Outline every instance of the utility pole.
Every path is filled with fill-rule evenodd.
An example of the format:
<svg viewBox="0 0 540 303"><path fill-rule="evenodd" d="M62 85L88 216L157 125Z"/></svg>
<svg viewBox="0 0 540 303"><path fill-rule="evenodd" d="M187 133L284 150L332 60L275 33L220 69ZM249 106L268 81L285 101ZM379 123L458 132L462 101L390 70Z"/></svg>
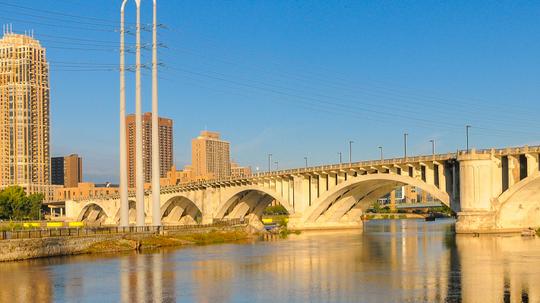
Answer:
<svg viewBox="0 0 540 303"><path fill-rule="evenodd" d="M135 86L136 90L135 94L136 106L135 114L136 134L136 150L135 148L136 171L135 175L136 181L136 223L139 227L145 225L144 202L144 178L143 163L142 128L142 106L141 83L141 36L140 13L140 4L141 0L135 0L136 6L136 66L135 79L136 83Z"/></svg>
<svg viewBox="0 0 540 303"><path fill-rule="evenodd" d="M120 204L120 227L129 227L129 210L127 176L127 163L126 118L126 107L125 84L125 51L124 40L125 42L124 15L125 7L127 0L122 1L120 13L120 88L120 111L119 115L120 123L120 137L119 135L120 154L119 159L120 163L119 167L120 171L120 182L119 186Z"/></svg>
<svg viewBox="0 0 540 303"><path fill-rule="evenodd" d="M158 94L157 53L157 7L156 0L153 0L153 29L152 62L152 160L152 180L151 178L152 186L152 226L161 226L160 196L160 178L159 131L158 100Z"/></svg>

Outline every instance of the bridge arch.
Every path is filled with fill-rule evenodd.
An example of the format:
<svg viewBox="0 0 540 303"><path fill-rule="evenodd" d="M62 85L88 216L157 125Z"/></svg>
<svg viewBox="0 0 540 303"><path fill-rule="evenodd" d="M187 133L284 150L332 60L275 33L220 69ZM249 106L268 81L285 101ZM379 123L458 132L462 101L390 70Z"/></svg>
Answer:
<svg viewBox="0 0 540 303"><path fill-rule="evenodd" d="M428 193L446 205L450 207L450 198L448 194L434 185L425 182L419 179L408 176L393 174L385 174L379 173L375 174L360 175L339 184L335 187L325 193L312 203L312 206L306 209L302 217L302 221L308 223L315 222L322 219L324 214L324 220L331 221L338 221L350 212L356 210L358 213L363 211L379 198L387 194L397 187L407 185L415 186Z"/></svg>
<svg viewBox="0 0 540 303"><path fill-rule="evenodd" d="M294 214L294 209L291 204L284 200L280 194L273 189L257 186L244 186L230 192L222 197L223 202L218 206L215 218L222 219L226 217L237 218L243 217L251 213L252 213L259 217L261 216L264 210L271 202L275 200L285 208L289 214Z"/></svg>
<svg viewBox="0 0 540 303"><path fill-rule="evenodd" d="M92 224L105 223L111 218L111 216L104 207L100 206L97 202L91 201L83 206L77 218L77 221L81 221Z"/></svg>
<svg viewBox="0 0 540 303"><path fill-rule="evenodd" d="M497 203L494 203L494 209L496 213L495 218L495 227L508 229L519 228L538 227L540 220L540 171L522 180L515 184L497 198Z"/></svg>
<svg viewBox="0 0 540 303"><path fill-rule="evenodd" d="M196 224L202 217L202 212L198 206L190 199L182 195L178 195L168 199L161 207L160 212L162 220L164 224Z"/></svg>

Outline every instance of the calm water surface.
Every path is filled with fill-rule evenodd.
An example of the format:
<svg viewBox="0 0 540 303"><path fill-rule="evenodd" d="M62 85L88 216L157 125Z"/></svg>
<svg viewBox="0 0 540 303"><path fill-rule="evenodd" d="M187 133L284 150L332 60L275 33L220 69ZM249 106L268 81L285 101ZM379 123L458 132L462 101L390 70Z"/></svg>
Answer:
<svg viewBox="0 0 540 303"><path fill-rule="evenodd" d="M368 222L363 231L308 232L285 239L262 241L251 243L204 246L148 253L116 256L82 256L55 258L0 264L0 302L261 302L540 302L540 239L532 239L515 236L457 236L452 233L453 221L426 222L413 220Z"/></svg>

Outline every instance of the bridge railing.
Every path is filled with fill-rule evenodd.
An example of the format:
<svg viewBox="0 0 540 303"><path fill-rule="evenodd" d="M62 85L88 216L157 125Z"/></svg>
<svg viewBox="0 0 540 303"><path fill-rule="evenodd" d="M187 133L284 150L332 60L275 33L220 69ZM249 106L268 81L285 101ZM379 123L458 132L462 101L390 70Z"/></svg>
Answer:
<svg viewBox="0 0 540 303"><path fill-rule="evenodd" d="M178 231L194 229L213 228L226 227L238 225L245 223L244 219L230 219L232 220L218 221L213 223L207 224L179 225L147 226L139 226L119 227L115 226L99 227L84 227L80 228L66 227L43 229L45 228L33 229L11 230L0 231L0 240L19 239L31 239L57 237L72 237L98 235L123 234L136 233L160 233L164 231Z"/></svg>

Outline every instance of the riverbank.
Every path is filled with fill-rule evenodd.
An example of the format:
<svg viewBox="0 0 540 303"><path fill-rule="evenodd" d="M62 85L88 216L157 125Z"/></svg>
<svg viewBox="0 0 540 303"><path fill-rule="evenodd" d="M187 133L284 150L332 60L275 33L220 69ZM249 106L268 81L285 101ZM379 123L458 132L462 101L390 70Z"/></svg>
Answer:
<svg viewBox="0 0 540 303"><path fill-rule="evenodd" d="M54 237L31 239L16 239L0 241L0 262L69 255L105 253L112 253L153 249L164 247L178 247L192 245L201 245L239 241L254 238L246 230L246 226L236 226L218 229L214 228L176 231L168 231L162 234L150 233L103 234L97 235L66 237Z"/></svg>

